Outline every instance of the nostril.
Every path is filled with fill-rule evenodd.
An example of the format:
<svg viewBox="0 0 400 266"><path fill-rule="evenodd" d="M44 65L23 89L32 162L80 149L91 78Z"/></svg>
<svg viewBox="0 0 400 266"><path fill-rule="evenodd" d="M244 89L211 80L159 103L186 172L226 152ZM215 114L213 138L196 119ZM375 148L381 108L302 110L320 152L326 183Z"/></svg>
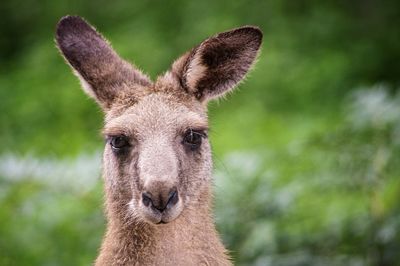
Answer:
<svg viewBox="0 0 400 266"><path fill-rule="evenodd" d="M167 202L167 206L165 207L169 208L173 206L178 202L179 198L178 191L175 189L173 190L169 193L169 197Z"/></svg>
<svg viewBox="0 0 400 266"><path fill-rule="evenodd" d="M151 196L149 193L143 192L142 195L142 200L143 204L147 207L151 206L153 204Z"/></svg>
<svg viewBox="0 0 400 266"><path fill-rule="evenodd" d="M164 194L160 193L157 198L157 196L153 196L154 194L147 192L143 192L142 195L142 202L144 206L150 208L154 210L158 210L159 212L163 212L163 211L176 205L179 200L179 197L178 192L176 188L173 188L168 194Z"/></svg>

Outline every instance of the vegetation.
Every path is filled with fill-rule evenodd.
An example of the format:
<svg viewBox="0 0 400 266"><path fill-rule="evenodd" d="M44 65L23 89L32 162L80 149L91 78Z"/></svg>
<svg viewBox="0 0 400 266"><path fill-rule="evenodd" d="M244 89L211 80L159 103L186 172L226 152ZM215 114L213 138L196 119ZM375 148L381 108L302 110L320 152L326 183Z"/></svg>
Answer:
<svg viewBox="0 0 400 266"><path fill-rule="evenodd" d="M209 35L245 24L259 25L264 31L263 51L256 67L246 82L228 100L210 104L211 140L214 149L216 200L216 216L219 230L237 265L399 265L400 225L400 64L400 5L398 1L301 1L279 0L250 2L242 0L227 3L223 1L103 1L3 1L0 5L2 16L0 24L0 159L0 265L88 265L96 256L104 228L100 163L103 141L99 133L102 124L100 109L79 90L79 84L56 50L53 39L55 24L62 15L77 14L86 18L108 37L122 57L132 60L153 77L168 68L173 59Z"/></svg>

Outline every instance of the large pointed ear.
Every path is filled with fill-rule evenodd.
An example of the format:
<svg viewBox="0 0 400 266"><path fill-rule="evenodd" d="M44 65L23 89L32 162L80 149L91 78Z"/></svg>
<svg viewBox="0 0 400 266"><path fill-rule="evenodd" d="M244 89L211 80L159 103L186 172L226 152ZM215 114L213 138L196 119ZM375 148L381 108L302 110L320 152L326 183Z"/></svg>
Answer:
<svg viewBox="0 0 400 266"><path fill-rule="evenodd" d="M252 26L247 26L224 32L219 34L206 40L176 61L172 66L171 73L174 77L178 79L182 87L188 92L194 94L196 98L203 102L213 98L217 98L234 88L244 77L256 59L262 40L262 33L259 28Z"/></svg>
<svg viewBox="0 0 400 266"><path fill-rule="evenodd" d="M56 30L56 42L59 49L80 80L85 91L99 103L103 109L108 109L118 97L128 94L132 94L132 90L140 90L151 85L150 79L130 64L120 58L103 37L90 25L81 18L76 16L65 16L58 22Z"/></svg>

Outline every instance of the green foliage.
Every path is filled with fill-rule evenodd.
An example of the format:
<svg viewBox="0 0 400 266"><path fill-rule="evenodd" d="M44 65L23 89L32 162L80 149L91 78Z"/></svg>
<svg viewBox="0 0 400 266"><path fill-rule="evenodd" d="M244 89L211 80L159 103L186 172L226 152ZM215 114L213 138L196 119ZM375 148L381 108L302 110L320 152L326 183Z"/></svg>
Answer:
<svg viewBox="0 0 400 266"><path fill-rule="evenodd" d="M400 123L399 94L390 97L385 87L379 86L377 88L356 91L343 106L344 120L329 133L312 130L307 138L300 140L294 139L279 150L265 150L261 153L233 153L223 161L216 175L218 222L226 243L233 245L234 255L242 264L272 265L394 265L398 258L396 254L400 240L399 185L400 161L400 145L398 136Z"/></svg>
<svg viewBox="0 0 400 266"><path fill-rule="evenodd" d="M52 190L47 185L40 182L31 181L27 178L19 182L2 180L3 194L1 200L2 208L0 215L0 245L2 252L0 259L0 265L89 265L93 260L93 255L97 250L104 228L104 220L99 203L102 197L99 189L90 190L84 193L73 193L56 189Z"/></svg>
<svg viewBox="0 0 400 266"><path fill-rule="evenodd" d="M208 36L239 25L254 24L262 28L265 35L262 53L255 69L245 83L228 100L210 104L211 137L216 168L216 215L219 231L238 265L397 265L400 258L397 250L400 243L400 178L400 96L398 92L400 62L399 1L257 1L183 1L39 1L25 0L0 2L2 17L0 28L0 150L0 265L87 265L95 258L104 229L101 183L98 179L100 166L99 153L103 144L99 131L102 123L102 114L95 104L83 94L76 79L60 57L53 42L54 26L60 17L67 14L78 14L85 17L107 36L117 51L154 77L167 69L175 58Z"/></svg>

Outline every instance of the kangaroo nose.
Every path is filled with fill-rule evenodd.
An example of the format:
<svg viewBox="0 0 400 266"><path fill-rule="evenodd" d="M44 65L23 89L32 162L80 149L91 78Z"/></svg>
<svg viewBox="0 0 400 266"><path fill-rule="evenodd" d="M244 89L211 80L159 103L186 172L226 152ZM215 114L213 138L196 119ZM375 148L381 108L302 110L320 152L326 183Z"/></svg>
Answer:
<svg viewBox="0 0 400 266"><path fill-rule="evenodd" d="M155 209L161 212L162 212L168 208L170 208L174 206L178 202L179 198L178 192L176 188L171 189L168 193L157 193L143 192L142 195L142 201L145 206L148 207Z"/></svg>

